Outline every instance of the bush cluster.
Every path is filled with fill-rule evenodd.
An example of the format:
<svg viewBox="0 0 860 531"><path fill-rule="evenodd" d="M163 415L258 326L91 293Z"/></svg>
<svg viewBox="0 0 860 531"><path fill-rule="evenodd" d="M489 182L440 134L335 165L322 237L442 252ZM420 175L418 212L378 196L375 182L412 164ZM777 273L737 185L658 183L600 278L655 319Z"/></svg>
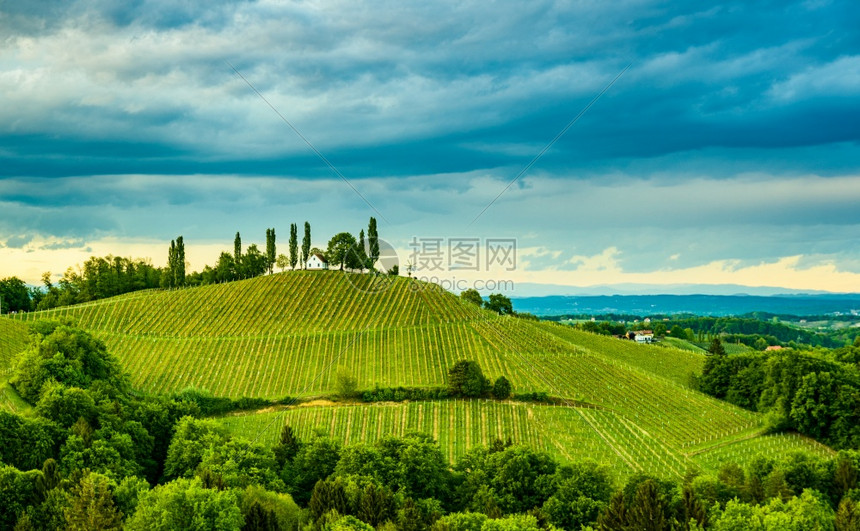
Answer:
<svg viewBox="0 0 860 531"><path fill-rule="evenodd" d="M451 396L447 388L443 387L431 387L427 388L415 387L381 387L378 385L373 389L362 392L362 400L365 402L381 402L388 401L399 402L409 400L437 400L450 398Z"/></svg>

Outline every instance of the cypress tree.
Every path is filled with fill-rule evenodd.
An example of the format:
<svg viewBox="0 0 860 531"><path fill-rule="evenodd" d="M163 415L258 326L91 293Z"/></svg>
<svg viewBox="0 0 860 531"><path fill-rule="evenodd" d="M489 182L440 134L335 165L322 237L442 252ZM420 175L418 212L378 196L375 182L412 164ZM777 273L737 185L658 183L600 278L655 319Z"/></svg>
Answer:
<svg viewBox="0 0 860 531"><path fill-rule="evenodd" d="M299 258L298 251L297 226L294 222L290 227L289 250L289 261L291 269L295 269Z"/></svg>
<svg viewBox="0 0 860 531"><path fill-rule="evenodd" d="M684 520L683 525L685 530L690 528L690 520L694 520L700 528L704 528L706 521L707 513L702 503L698 498L689 485L684 485L682 493L682 498L684 514Z"/></svg>
<svg viewBox="0 0 860 531"><path fill-rule="evenodd" d="M377 222L374 217L370 217L367 237L368 235L368 248L369 246L368 256L370 263L369 267L372 268L375 263L379 258L380 251L379 247L377 226Z"/></svg>
<svg viewBox="0 0 860 531"><path fill-rule="evenodd" d="M175 241L171 239L168 255L168 263L165 275L162 279L162 287L173 287L175 283L176 256L177 254Z"/></svg>
<svg viewBox="0 0 860 531"><path fill-rule="evenodd" d="M117 510L106 477L89 474L83 478L78 486L73 490L71 504L65 509L66 529L86 531L95 530L122 529L121 513Z"/></svg>
<svg viewBox="0 0 860 531"><path fill-rule="evenodd" d="M854 465L853 460L846 455L841 454L838 459L836 465L836 469L834 475L834 481L836 485L837 491L840 497L858 486L858 472Z"/></svg>
<svg viewBox="0 0 860 531"><path fill-rule="evenodd" d="M635 529L643 531L660 531L667 529L668 523L662 498L657 483L651 479L647 479L638 486L632 506L629 512L629 524Z"/></svg>
<svg viewBox="0 0 860 531"><path fill-rule="evenodd" d="M175 267L174 271L175 285L180 286L185 284L185 255L184 240L182 236L179 236L176 241Z"/></svg>
<svg viewBox="0 0 860 531"><path fill-rule="evenodd" d="M394 510L395 506L392 493L388 489L371 484L368 484L360 494L356 516L361 520L375 527L394 517Z"/></svg>
<svg viewBox="0 0 860 531"><path fill-rule="evenodd" d="M355 252L357 256L355 262L360 264L359 266L362 271L366 268L370 267L369 263L369 259L365 242L365 234L363 229L360 231L358 244Z"/></svg>
<svg viewBox="0 0 860 531"><path fill-rule="evenodd" d="M726 356L726 352L719 338L717 336L712 340L707 352L711 355L722 356Z"/></svg>
<svg viewBox="0 0 860 531"><path fill-rule="evenodd" d="M44 499L50 491L59 485L61 480L61 477L57 463L53 458L49 458L44 462L41 475L36 477L36 488L40 496Z"/></svg>
<svg viewBox="0 0 860 531"><path fill-rule="evenodd" d="M609 504L603 513L598 517L598 529L608 531L623 530L628 528L628 524L629 518L622 491L617 491L612 497Z"/></svg>
<svg viewBox="0 0 860 531"><path fill-rule="evenodd" d="M301 443L295 435L290 425L285 425L282 429L278 443L272 448L276 462L282 468L287 462L292 461L297 454Z"/></svg>
<svg viewBox="0 0 860 531"><path fill-rule="evenodd" d="M311 230L310 223L306 221L304 225L304 236L302 242L302 268L305 269L307 261L309 257L311 246Z"/></svg>
<svg viewBox="0 0 860 531"><path fill-rule="evenodd" d="M841 501L836 512L834 523L836 531L856 531L860 530L860 506L852 499L845 497Z"/></svg>
<svg viewBox="0 0 860 531"><path fill-rule="evenodd" d="M327 513L333 510L342 515L349 514L349 503L345 488L339 477L333 480L318 480L314 487L308 506L311 515L314 519L318 519Z"/></svg>
<svg viewBox="0 0 860 531"><path fill-rule="evenodd" d="M274 265L276 260L276 243L275 228L266 229L266 252L267 266L269 274L272 274Z"/></svg>
<svg viewBox="0 0 860 531"><path fill-rule="evenodd" d="M238 279L244 278L243 277L242 254L240 233L237 230L234 240L234 258L235 278Z"/></svg>

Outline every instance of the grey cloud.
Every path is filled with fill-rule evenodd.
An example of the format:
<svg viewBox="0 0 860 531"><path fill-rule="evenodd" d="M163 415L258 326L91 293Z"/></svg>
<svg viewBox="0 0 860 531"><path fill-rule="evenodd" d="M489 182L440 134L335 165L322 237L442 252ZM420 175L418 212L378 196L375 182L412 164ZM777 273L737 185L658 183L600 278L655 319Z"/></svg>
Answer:
<svg viewBox="0 0 860 531"><path fill-rule="evenodd" d="M32 241L33 237L32 235L19 235L8 238L5 243L5 247L12 248L22 248L30 242Z"/></svg>

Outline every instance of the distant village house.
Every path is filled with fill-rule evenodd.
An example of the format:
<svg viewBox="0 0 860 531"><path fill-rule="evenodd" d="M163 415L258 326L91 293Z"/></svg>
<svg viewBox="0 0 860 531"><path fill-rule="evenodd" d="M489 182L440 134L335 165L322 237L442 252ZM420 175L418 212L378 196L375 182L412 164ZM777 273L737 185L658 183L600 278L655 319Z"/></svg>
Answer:
<svg viewBox="0 0 860 531"><path fill-rule="evenodd" d="M652 343L654 335L652 330L640 330L635 333L635 341L638 343Z"/></svg>

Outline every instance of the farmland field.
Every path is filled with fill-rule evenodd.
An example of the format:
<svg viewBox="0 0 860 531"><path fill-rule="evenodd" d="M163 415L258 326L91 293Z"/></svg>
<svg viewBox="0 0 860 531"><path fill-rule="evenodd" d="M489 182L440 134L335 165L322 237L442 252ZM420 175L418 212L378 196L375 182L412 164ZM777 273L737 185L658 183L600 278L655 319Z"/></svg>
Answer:
<svg viewBox="0 0 860 531"><path fill-rule="evenodd" d="M270 441L286 419L305 435L319 425L348 443L413 428L433 432L451 458L462 454L467 447L492 441L499 432L566 458L589 454L630 472L641 469L678 476L691 461L710 463L736 444L751 444L762 428L762 416L701 394L687 385L691 373L700 373L705 358L698 353L665 346L643 345L579 331L567 326L494 315L431 284L396 277L384 291L356 289L374 281L373 277L332 272L291 272L224 284L187 289L140 292L86 304L17 316L20 321L67 316L104 341L119 358L139 390L166 394L193 386L223 397L307 398L329 396L335 391L335 369L341 365L354 374L361 389L383 386L440 386L446 383L447 369L461 358L475 360L490 379L505 375L517 392L542 391L560 400L560 406L474 401L291 409L268 416L229 417L223 421L243 433L249 430ZM26 337L24 327L4 319L10 329L8 353Z"/></svg>
<svg viewBox="0 0 860 531"><path fill-rule="evenodd" d="M274 444L284 424L292 426L300 439L308 440L318 434L329 436L345 444L374 441L382 437L418 431L430 434L438 441L447 458L452 462L472 447L489 444L497 438L506 439L544 451L563 461L590 459L608 465L621 477L639 471L663 477L681 477L691 464L715 472L725 458L741 462L760 452L773 457L796 451L807 451L824 456L832 456L832 451L812 440L792 434L760 435L758 427L754 427L723 446L712 446L717 440L701 441L701 446L686 447L652 437L623 415L602 409L481 400L451 400L447 401L344 405L313 405L289 408L280 411L229 415L218 420L233 434L267 445Z"/></svg>
<svg viewBox="0 0 860 531"><path fill-rule="evenodd" d="M29 331L27 326L16 320L5 317L0 319L0 367L5 372L9 367L13 357L26 348L28 340Z"/></svg>

